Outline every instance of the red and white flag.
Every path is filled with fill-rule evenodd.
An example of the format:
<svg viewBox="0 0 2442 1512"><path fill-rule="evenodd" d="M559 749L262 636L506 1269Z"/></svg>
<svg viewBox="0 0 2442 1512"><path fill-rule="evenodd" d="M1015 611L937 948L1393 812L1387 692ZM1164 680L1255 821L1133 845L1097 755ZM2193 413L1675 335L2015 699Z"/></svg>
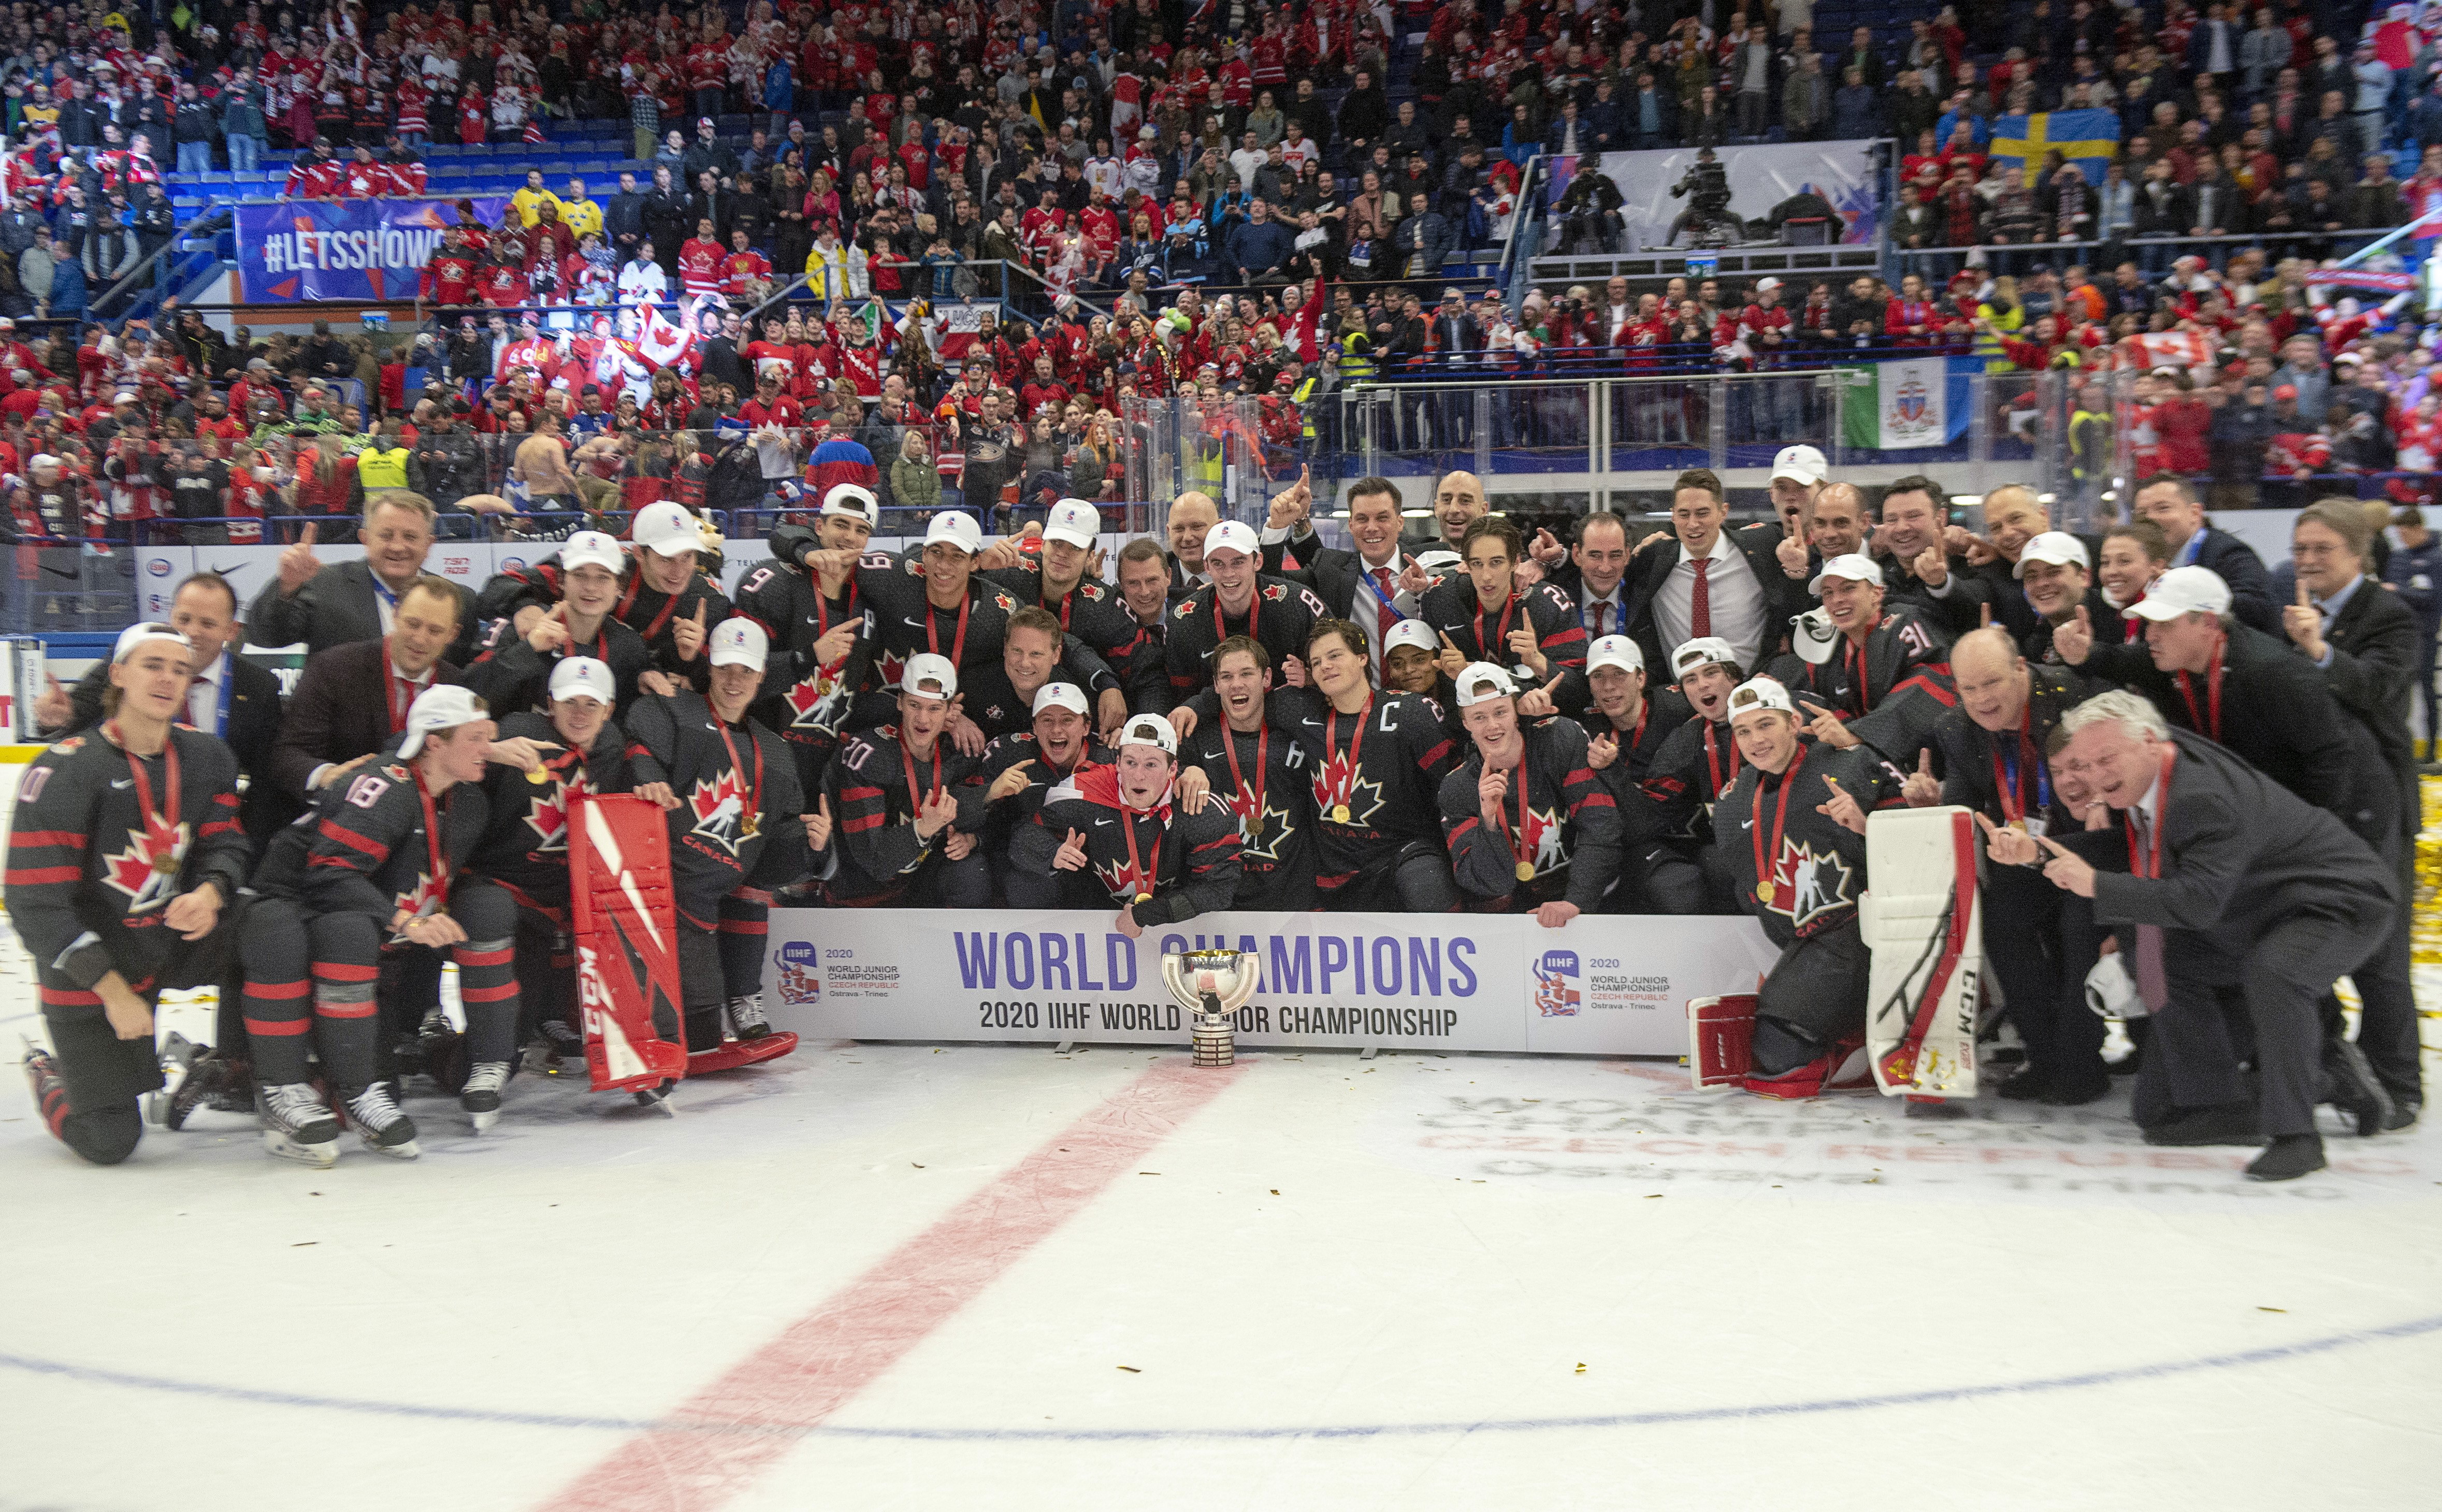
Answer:
<svg viewBox="0 0 2442 1512"><path fill-rule="evenodd" d="M637 353L654 369L690 365L698 339L684 329L667 320L657 307L648 305L644 308L644 320L636 341Z"/></svg>

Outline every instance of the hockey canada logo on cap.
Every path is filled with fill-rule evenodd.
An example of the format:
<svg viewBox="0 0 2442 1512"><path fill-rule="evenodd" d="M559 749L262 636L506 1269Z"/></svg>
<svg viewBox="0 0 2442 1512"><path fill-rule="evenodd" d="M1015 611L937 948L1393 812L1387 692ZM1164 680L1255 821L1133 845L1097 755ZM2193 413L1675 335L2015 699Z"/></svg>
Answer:
<svg viewBox="0 0 2442 1512"><path fill-rule="evenodd" d="M1580 974L1579 958L1574 951L1554 949L1546 952L1532 965L1534 998L1539 1015L1544 1017L1577 1016L1583 999L1577 984Z"/></svg>

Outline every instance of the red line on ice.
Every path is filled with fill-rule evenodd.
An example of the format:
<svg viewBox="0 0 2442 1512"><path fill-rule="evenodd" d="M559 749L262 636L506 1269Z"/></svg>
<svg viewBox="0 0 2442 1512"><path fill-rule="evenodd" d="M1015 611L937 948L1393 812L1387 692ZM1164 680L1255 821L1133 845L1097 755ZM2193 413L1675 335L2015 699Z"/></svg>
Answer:
<svg viewBox="0 0 2442 1512"><path fill-rule="evenodd" d="M1233 1073L1167 1062L1154 1066L668 1413L660 1427L621 1446L542 1503L547 1512L709 1512L746 1489L758 1475L801 1442L795 1431L827 1421L1031 1249L1084 1209L1233 1079Z"/></svg>

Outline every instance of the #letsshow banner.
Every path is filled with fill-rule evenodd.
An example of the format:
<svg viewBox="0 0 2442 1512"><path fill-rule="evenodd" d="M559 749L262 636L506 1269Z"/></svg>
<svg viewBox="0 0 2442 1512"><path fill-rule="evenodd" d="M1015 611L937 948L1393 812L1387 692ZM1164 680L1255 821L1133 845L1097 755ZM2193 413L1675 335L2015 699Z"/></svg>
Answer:
<svg viewBox="0 0 2442 1512"><path fill-rule="evenodd" d="M1256 954L1262 986L1236 1019L1243 1045L1633 1055L1684 1055L1687 998L1752 990L1777 955L1756 921L1742 918L1581 917L1560 931L1541 929L1531 916L1429 916L1395 914L1214 914L1129 938L1113 929L1108 911L774 910L765 999L776 1026L815 1037L886 1040L1187 1045L1187 1013L1163 985L1162 954L1215 945Z"/></svg>
<svg viewBox="0 0 2442 1512"><path fill-rule="evenodd" d="M1879 235L1881 210L1870 139L1719 148L1731 194L1730 211L1744 219L1762 219L1776 205L1806 190L1828 201L1843 224L1835 240L1846 245L1873 244ZM1695 149L1605 154L1553 160L1550 194L1555 203L1575 174L1595 167L1610 176L1620 192L1629 249L1667 246L1671 228L1691 202L1668 192L1698 161Z"/></svg>
<svg viewBox="0 0 2442 1512"><path fill-rule="evenodd" d="M383 301L413 299L420 272L440 245L445 228L460 219L455 200L291 201L269 205L241 205L236 209L237 262L245 299L255 302L330 301ZM475 197L474 213L483 226L496 225L509 201L501 195Z"/></svg>

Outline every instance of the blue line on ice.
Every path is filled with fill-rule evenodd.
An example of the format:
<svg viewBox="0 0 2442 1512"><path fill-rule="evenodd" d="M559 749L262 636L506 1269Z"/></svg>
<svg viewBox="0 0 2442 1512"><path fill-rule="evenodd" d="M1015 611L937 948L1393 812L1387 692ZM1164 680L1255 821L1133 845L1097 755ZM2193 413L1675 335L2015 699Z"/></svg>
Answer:
<svg viewBox="0 0 2442 1512"><path fill-rule="evenodd" d="M1587 1416L1325 1426L1066 1429L908 1428L641 1419L373 1401L189 1381L0 1353L0 1368L55 1379L233 1402L510 1427L590 1430L622 1433L675 1431L955 1442L1025 1441L1100 1442L1178 1440L1267 1440L1359 1438L1627 1428L1848 1412L2056 1393L2282 1362L2374 1343L2442 1333L2442 1315L2306 1340L2199 1357L2018 1381L1731 1407L1654 1411Z"/></svg>

